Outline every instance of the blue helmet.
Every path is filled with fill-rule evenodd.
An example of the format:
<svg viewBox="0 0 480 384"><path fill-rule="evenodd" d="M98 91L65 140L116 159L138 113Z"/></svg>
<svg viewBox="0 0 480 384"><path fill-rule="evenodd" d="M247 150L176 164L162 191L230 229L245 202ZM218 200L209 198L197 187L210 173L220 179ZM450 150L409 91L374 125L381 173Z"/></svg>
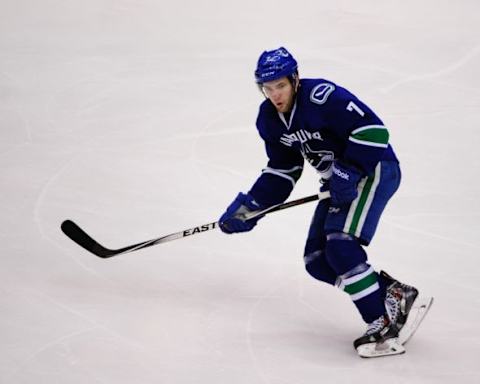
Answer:
<svg viewBox="0 0 480 384"><path fill-rule="evenodd" d="M296 60L294 58L283 46L279 48L271 51L264 51L259 58L257 63L257 67L255 71L255 79L257 84L260 84L281 78L285 76L289 76L297 72L298 65Z"/></svg>

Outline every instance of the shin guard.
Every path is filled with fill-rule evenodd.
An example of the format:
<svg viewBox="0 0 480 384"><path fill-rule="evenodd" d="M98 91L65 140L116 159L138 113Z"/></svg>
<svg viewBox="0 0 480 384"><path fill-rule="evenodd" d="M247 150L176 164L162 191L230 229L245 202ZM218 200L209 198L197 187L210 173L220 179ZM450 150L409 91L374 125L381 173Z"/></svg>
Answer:
<svg viewBox="0 0 480 384"><path fill-rule="evenodd" d="M329 264L339 277L336 284L341 289L348 293L356 306L365 322L369 323L376 319L385 313L384 298L382 294L378 280L378 275L374 270L367 262L367 255L360 243L354 238L346 234L340 233L332 233L327 236L326 251L326 258Z"/></svg>

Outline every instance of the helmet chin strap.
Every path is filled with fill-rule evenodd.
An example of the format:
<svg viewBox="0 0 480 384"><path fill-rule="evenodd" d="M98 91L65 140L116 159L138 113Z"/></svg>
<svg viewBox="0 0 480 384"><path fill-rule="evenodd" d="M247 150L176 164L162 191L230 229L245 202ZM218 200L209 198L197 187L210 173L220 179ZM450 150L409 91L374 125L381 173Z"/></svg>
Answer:
<svg viewBox="0 0 480 384"><path fill-rule="evenodd" d="M287 76L287 77L294 89L295 94L300 84L299 81L299 75L298 71L296 71L291 74Z"/></svg>

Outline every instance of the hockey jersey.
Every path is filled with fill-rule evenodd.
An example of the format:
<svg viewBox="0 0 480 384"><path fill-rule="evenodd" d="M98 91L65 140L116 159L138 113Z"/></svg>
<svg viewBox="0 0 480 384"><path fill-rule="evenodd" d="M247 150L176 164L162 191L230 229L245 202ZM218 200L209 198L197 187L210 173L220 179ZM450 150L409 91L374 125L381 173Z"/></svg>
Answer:
<svg viewBox="0 0 480 384"><path fill-rule="evenodd" d="M292 112L286 114L278 112L268 98L260 106L256 123L258 131L265 143L266 151L269 161L249 192L260 205L269 206L283 202L287 199L301 175L305 160L313 166L324 180L330 179L333 161L338 160L357 168L366 176L372 174L379 161L384 160L398 161L389 141L389 133L380 118L365 104L346 89L324 79L301 79Z"/></svg>

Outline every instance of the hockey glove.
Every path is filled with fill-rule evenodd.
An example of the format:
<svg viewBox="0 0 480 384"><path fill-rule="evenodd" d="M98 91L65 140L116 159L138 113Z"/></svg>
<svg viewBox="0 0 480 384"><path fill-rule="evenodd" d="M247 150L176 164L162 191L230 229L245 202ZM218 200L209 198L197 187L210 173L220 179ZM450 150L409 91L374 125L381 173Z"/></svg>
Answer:
<svg viewBox="0 0 480 384"><path fill-rule="evenodd" d="M246 221L242 219L241 215L250 212L262 209L262 207L255 201L251 195L242 193L239 193L235 199L228 207L225 213L220 217L219 222L220 229L225 233L230 234L250 231L255 227L258 221L263 215Z"/></svg>
<svg viewBox="0 0 480 384"><path fill-rule="evenodd" d="M319 180L320 186L320 190L319 188L320 193L329 191L330 190L329 181L330 180L322 178Z"/></svg>
<svg viewBox="0 0 480 384"><path fill-rule="evenodd" d="M349 204L354 200L355 200L358 194L357 187L362 175L356 168L335 161L332 170L332 175L330 179L329 184L332 206L341 206Z"/></svg>

